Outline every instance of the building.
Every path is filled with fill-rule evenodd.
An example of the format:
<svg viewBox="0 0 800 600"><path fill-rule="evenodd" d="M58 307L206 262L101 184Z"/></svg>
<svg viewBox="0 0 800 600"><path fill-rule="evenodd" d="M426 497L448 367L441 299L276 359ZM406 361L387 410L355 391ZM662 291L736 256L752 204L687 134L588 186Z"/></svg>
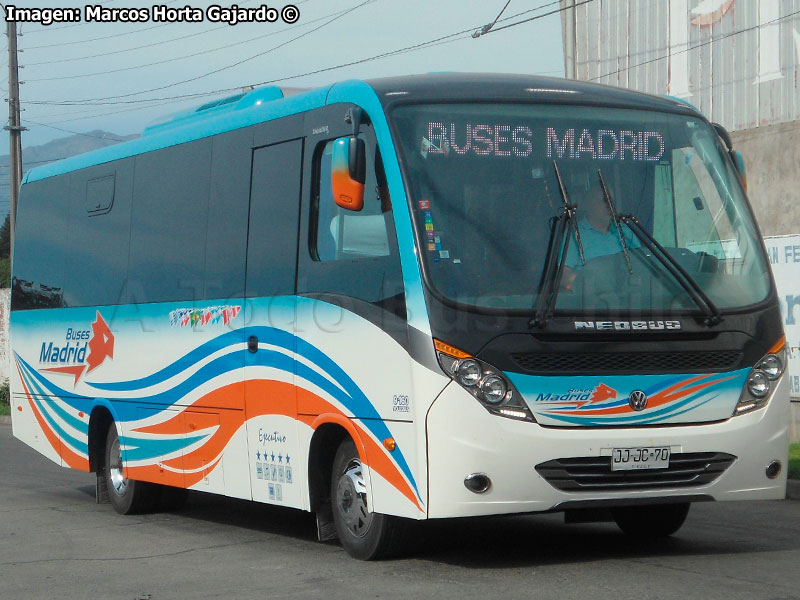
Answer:
<svg viewBox="0 0 800 600"><path fill-rule="evenodd" d="M800 204L797 197L800 186L800 10L800 0L589 0L561 0L565 51L566 76L657 94L668 94L690 101L713 121L723 124L732 134L734 145L744 155L748 176L749 196L765 236L800 233Z"/></svg>
<svg viewBox="0 0 800 600"><path fill-rule="evenodd" d="M748 194L766 242L776 279L787 335L792 402L791 441L800 441L800 0L561 0L566 76L656 94L667 94L691 102L713 122L720 123L731 132L734 146L743 154L747 172Z"/></svg>

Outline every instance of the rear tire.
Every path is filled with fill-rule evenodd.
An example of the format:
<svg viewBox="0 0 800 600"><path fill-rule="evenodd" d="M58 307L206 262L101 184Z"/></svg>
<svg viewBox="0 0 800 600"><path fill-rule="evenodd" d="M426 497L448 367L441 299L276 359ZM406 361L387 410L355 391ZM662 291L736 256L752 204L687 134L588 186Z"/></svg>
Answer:
<svg viewBox="0 0 800 600"><path fill-rule="evenodd" d="M683 524L688 514L690 503L680 503L678 504L670 504L618 507L612 509L612 516L621 530L628 535L639 538L661 538L669 536L677 532Z"/></svg>
<svg viewBox="0 0 800 600"><path fill-rule="evenodd" d="M398 553L402 548L403 521L399 518L370 511L362 469L362 464L353 441L348 438L342 442L338 449L333 463L331 483L331 499L334 522L339 539L346 552L352 557L362 560L372 560Z"/></svg>
<svg viewBox="0 0 800 600"><path fill-rule="evenodd" d="M137 514L152 511L158 503L160 491L155 484L131 480L126 477L122 463L119 439L115 425L112 423L107 433L105 451L105 475L109 499L115 511L121 514Z"/></svg>

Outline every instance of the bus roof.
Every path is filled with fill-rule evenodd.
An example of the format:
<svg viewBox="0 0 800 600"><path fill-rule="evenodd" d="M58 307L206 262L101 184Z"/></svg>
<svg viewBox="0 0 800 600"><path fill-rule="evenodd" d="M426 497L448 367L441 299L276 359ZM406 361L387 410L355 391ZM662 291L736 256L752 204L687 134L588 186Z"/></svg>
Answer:
<svg viewBox="0 0 800 600"><path fill-rule="evenodd" d="M347 96L350 89L355 99L367 89L377 95L384 108L403 102L485 101L556 103L583 105L597 105L698 114L691 106L674 98L654 96L614 87L568 79L523 75L452 73L433 73L360 81L347 81L312 90L302 90L267 86L209 102L200 106L164 117L145 128L140 138L38 167L28 172L22 183L27 183L207 137L327 105L332 88L337 88L337 97Z"/></svg>

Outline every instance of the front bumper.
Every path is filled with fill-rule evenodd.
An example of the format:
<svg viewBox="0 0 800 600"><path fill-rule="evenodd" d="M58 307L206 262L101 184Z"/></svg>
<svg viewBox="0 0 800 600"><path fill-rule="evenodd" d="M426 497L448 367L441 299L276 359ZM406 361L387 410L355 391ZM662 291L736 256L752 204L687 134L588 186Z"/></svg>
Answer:
<svg viewBox="0 0 800 600"><path fill-rule="evenodd" d="M430 409L426 422L429 466L428 518L440 518L548 511L581 503L610 503L672 498L730 500L782 499L785 495L788 445L789 413L788 379L784 375L765 408L721 422L692 425L627 428L555 428L491 415L470 395L454 383L449 384ZM603 456L612 448L628 448L642 446L669 446L673 453L729 453L737 458L714 482L698 486L653 488L644 490L564 492L555 488L536 472L535 466L554 459ZM490 489L481 495L471 492L464 486L464 478L475 473L485 473L492 481ZM777 459L784 466L776 479L768 479L766 466Z"/></svg>

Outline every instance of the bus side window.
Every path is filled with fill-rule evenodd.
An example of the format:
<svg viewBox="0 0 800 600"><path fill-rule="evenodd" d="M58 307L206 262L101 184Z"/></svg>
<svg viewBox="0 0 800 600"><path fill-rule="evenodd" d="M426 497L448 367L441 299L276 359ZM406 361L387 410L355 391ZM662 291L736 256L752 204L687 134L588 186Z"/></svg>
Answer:
<svg viewBox="0 0 800 600"><path fill-rule="evenodd" d="M340 208L333 199L331 180L331 165L333 141L329 141L325 145L319 157L316 171L319 177L316 182L317 196L316 209L312 217L316 233L312 239L312 256L319 261L328 261L355 258L389 256L389 241L386 222L382 209L382 202L377 193L378 179L376 175L374 154L367 154L367 171L365 187L365 201L363 209L358 212Z"/></svg>
<svg viewBox="0 0 800 600"><path fill-rule="evenodd" d="M331 180L332 141L319 143L313 154L309 210L307 214L308 236L308 253L301 252L298 276L298 294L324 294L330 300L336 298L351 310L359 310L361 315L374 321L387 331L405 332L406 311L403 279L394 223L394 216L380 156L374 134L368 125L362 125L362 135L366 142L366 168L364 206L360 212L340 208L333 199ZM368 310L362 303L369 303L373 308Z"/></svg>

